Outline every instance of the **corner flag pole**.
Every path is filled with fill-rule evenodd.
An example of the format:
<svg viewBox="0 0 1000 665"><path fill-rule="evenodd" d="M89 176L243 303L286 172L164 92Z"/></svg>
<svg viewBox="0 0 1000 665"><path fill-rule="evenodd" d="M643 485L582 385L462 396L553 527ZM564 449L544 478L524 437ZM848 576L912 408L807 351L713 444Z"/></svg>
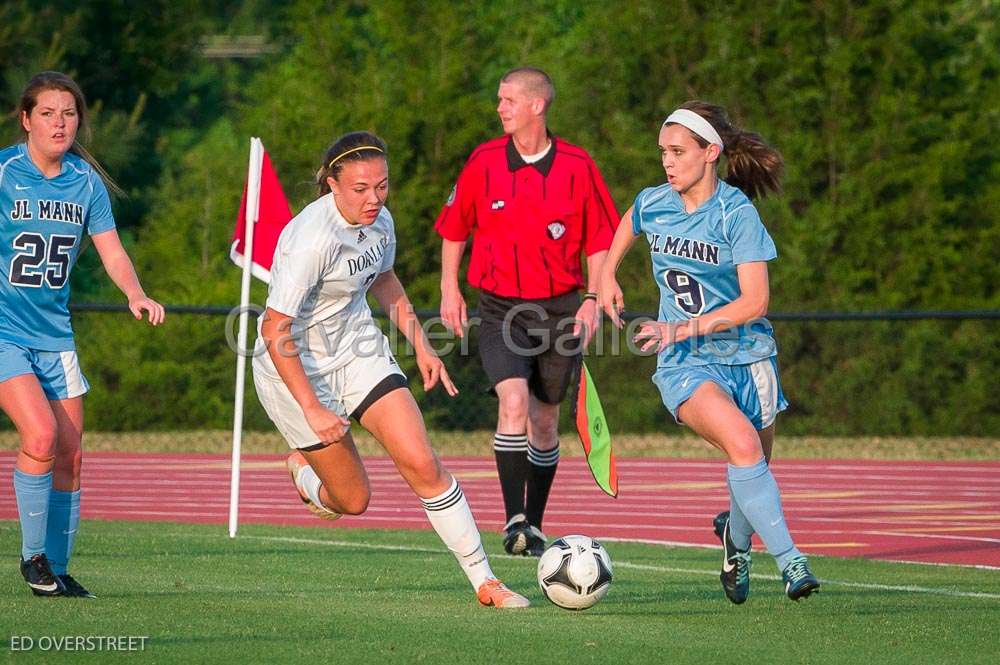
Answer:
<svg viewBox="0 0 1000 665"><path fill-rule="evenodd" d="M259 212L261 173L263 158L263 146L259 138L251 138L247 181L248 185L245 221L245 244L241 288L234 409L229 515L229 537L234 538L237 532L241 449L246 370L246 352L249 304L253 250L254 228Z"/></svg>

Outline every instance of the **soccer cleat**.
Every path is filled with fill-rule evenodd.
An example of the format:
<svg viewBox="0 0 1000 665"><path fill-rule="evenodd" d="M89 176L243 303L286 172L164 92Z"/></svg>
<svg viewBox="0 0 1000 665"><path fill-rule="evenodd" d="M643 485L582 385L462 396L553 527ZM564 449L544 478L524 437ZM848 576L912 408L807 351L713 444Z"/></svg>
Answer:
<svg viewBox="0 0 1000 665"><path fill-rule="evenodd" d="M506 552L513 555L520 555L524 554L528 545L528 539L530 531L530 527L525 518L524 514L519 513L510 518L504 528L504 532L503 545Z"/></svg>
<svg viewBox="0 0 1000 665"><path fill-rule="evenodd" d="M46 555L42 553L33 555L26 561L21 558L20 567L21 573L34 595L48 597L64 595L64 589L60 581L52 571Z"/></svg>
<svg viewBox="0 0 1000 665"><path fill-rule="evenodd" d="M725 544L723 534L724 528L729 521L730 511L727 510L720 513L714 518L713 522L714 532L724 546Z"/></svg>
<svg viewBox="0 0 1000 665"><path fill-rule="evenodd" d="M531 524L526 531L527 544L523 552L525 556L541 557L546 548L546 536L541 530Z"/></svg>
<svg viewBox="0 0 1000 665"><path fill-rule="evenodd" d="M487 580L481 585L477 591L477 597L480 603L485 606L492 606L501 609L512 609L525 608L530 605L530 601L526 598L510 590L501 582L498 579L492 578Z"/></svg>
<svg viewBox="0 0 1000 665"><path fill-rule="evenodd" d="M820 586L820 582L809 569L807 559L803 556L799 556L792 559L782 572L782 578L785 585L785 591L789 598L796 601L818 591Z"/></svg>
<svg viewBox="0 0 1000 665"><path fill-rule="evenodd" d="M299 481L302 469L309 465L305 458L300 452L297 451L290 454L286 461L286 465L300 498L309 510L322 519L327 520L335 520L341 517L342 515L323 506L317 506L309 497L307 493L302 487Z"/></svg>
<svg viewBox="0 0 1000 665"><path fill-rule="evenodd" d="M720 578L726 596L733 604L742 604L747 600L750 588L750 571L752 564L749 547L742 551L735 547L729 533L729 521L727 512L727 518L724 523L722 536L724 556Z"/></svg>
<svg viewBox="0 0 1000 665"><path fill-rule="evenodd" d="M94 599L97 597L90 592L72 577L68 574L64 574L58 577L64 589L64 596L69 597Z"/></svg>

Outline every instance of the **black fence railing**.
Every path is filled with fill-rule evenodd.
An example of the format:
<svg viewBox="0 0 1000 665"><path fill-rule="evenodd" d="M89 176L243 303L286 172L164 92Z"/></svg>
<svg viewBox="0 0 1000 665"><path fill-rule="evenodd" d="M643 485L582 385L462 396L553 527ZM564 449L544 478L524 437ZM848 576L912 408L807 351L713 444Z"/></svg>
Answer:
<svg viewBox="0 0 1000 665"><path fill-rule="evenodd" d="M851 311L775 312L769 315L776 331L782 387L792 407L780 417L779 429L784 435L973 436L1000 437L1000 328L1000 310L932 311ZM155 329L133 322L124 304L82 303L72 306L81 365L93 389L87 403L88 429L150 438L175 432L228 431L232 422L236 307L170 304L166 321ZM658 392L649 380L656 367L656 357L636 352L627 329L619 331L606 323L588 349L587 363L599 389L608 420L616 433L676 434L680 431L663 407ZM461 391L454 399L437 390L424 394L418 381L410 381L429 427L439 432L485 431L496 426L496 406L478 356L478 332L474 330L459 343L442 337L443 327L434 322L432 341ZM245 419L248 430L272 434L275 429L258 403L251 380L248 384ZM382 320L399 363L411 378L418 376L411 348ZM433 323L439 312L429 309L417 312L425 323ZM253 327L260 305L250 306ZM644 314L628 311L625 318L633 320ZM563 421L563 431L572 431L572 423ZM0 431L11 426L0 417Z"/></svg>
<svg viewBox="0 0 1000 665"><path fill-rule="evenodd" d="M767 318L772 321L801 321L805 322L838 321L889 321L912 320L1000 320L1000 310L884 310L868 312L845 311L783 312L768 313ZM191 315L228 315L237 310L239 306L179 305L165 305L167 313ZM128 312L127 306L122 304L100 303L79 303L69 305L73 312ZM626 320L632 320L640 318L656 318L656 312L642 312L638 313L624 312L622 318ZM415 312L422 319L438 316L438 310L420 309ZM475 316L477 312L470 309L469 316Z"/></svg>

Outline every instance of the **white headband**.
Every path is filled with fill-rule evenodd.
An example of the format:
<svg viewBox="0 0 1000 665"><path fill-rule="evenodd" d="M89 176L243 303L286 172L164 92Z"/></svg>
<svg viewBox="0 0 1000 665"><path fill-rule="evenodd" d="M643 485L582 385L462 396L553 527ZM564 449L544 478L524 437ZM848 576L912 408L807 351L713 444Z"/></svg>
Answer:
<svg viewBox="0 0 1000 665"><path fill-rule="evenodd" d="M720 149L724 149L724 144L720 136L713 126L700 115L690 110L684 109L679 109L672 112L664 122L663 124L674 123L679 124L687 128L705 140L720 147Z"/></svg>

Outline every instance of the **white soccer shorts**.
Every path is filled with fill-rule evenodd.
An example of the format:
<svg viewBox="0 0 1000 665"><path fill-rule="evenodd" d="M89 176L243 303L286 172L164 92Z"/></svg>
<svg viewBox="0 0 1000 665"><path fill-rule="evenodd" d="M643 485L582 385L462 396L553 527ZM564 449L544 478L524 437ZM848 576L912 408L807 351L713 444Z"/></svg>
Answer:
<svg viewBox="0 0 1000 665"><path fill-rule="evenodd" d="M376 386L392 375L399 375L405 384L405 375L390 352L386 348L385 355L376 355L356 357L345 365L323 374L309 377L313 388L320 402L327 408L345 418L354 413ZM271 419L290 447L294 449L307 448L319 443L318 437L310 427L301 408L281 379L268 376L254 368L254 382L259 400Z"/></svg>

